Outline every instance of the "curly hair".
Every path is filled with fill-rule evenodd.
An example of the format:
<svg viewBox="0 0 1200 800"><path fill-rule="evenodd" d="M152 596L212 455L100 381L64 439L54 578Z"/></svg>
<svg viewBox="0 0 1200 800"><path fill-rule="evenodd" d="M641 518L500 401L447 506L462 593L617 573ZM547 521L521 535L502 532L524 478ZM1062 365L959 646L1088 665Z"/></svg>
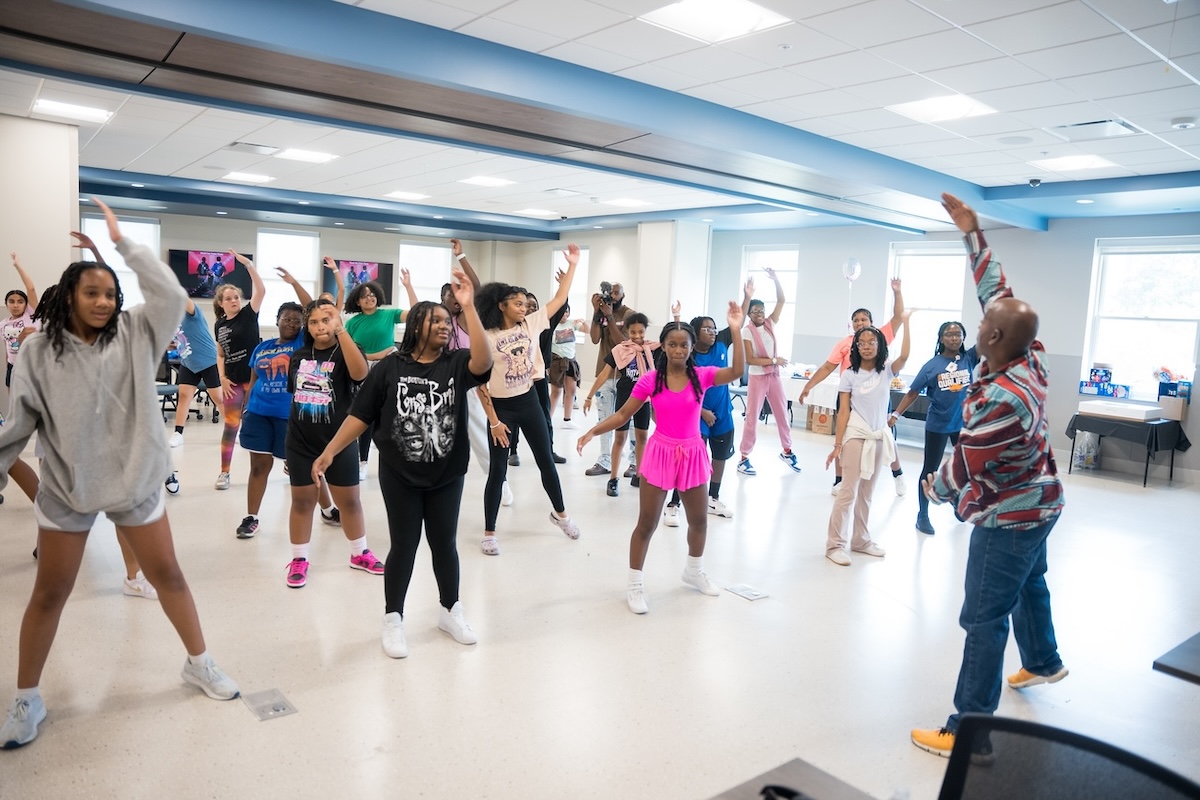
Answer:
<svg viewBox="0 0 1200 800"><path fill-rule="evenodd" d="M402 339L397 348L398 353L411 359L415 359L418 354L423 350L422 339L427 322L437 308L443 309L449 318L451 312L442 304L429 301L419 301L409 311Z"/></svg>
<svg viewBox="0 0 1200 800"><path fill-rule="evenodd" d="M883 372L888 358L888 349L885 337L880 330L872 326L868 326L855 333L850 352L850 364L853 371L858 372L862 364L862 357L859 352L858 341L864 334L873 333L877 340L877 352L874 370L878 372Z"/></svg>
<svg viewBox="0 0 1200 800"><path fill-rule="evenodd" d="M696 340L695 330L691 325L681 322L672 322L662 328L659 339L660 347L655 351L654 366L656 371L655 386L652 395L657 395L666 388L667 366L667 359L665 351L666 338L671 332L682 331L688 335L693 352L690 352L686 364L686 370L689 381L693 389L697 402L701 401L703 394L695 366L694 351Z"/></svg>
<svg viewBox="0 0 1200 800"><path fill-rule="evenodd" d="M500 309L500 303L519 294L525 294L524 288L500 282L490 282L480 287L475 296L475 304L484 329L489 330L500 329L503 322L503 313Z"/></svg>
<svg viewBox="0 0 1200 800"><path fill-rule="evenodd" d="M235 284L229 283L224 283L217 286L213 295L213 303L214 313L217 320L223 320L227 318L221 303L225 291L231 289L237 291L239 295L244 301L245 297L244 293L240 287Z"/></svg>
<svg viewBox="0 0 1200 800"><path fill-rule="evenodd" d="M946 331L951 326L957 326L963 338L963 343L960 347L960 352L966 352L965 339L966 335L965 331L965 327L962 322L956 321L946 321L939 328L937 336L937 344L935 348L935 355L940 355L944 352L944 347L942 343L942 337Z"/></svg>
<svg viewBox="0 0 1200 800"><path fill-rule="evenodd" d="M57 361L61 358L64 347L64 332L69 329L72 321L74 295L84 272L91 270L104 270L112 277L116 294L114 312L98 335L97 342L102 349L116 336L124 298L117 276L110 266L92 261L83 261L70 264L60 278L58 284L45 292L36 312L43 332L50 337Z"/></svg>
<svg viewBox="0 0 1200 800"><path fill-rule="evenodd" d="M377 298L377 307L383 306L386 299L384 288L378 281L370 281L360 284L353 289L345 300L345 311L348 313L361 313L362 310L359 304L362 294L368 290Z"/></svg>
<svg viewBox="0 0 1200 800"><path fill-rule="evenodd" d="M320 307L328 306L334 309L336 314L336 303L332 300L321 297L311 302L303 309L302 324L302 332L304 345L311 348L315 344L315 340L309 330L309 324L310 318L315 311ZM285 308L281 306L278 316L281 316Z"/></svg>

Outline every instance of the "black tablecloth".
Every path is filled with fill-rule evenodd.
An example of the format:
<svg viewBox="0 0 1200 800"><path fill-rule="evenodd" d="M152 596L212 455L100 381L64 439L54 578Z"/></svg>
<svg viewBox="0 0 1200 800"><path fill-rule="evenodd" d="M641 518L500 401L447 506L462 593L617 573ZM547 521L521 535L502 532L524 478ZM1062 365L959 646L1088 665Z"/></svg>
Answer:
<svg viewBox="0 0 1200 800"><path fill-rule="evenodd" d="M1075 413L1069 423L1065 434L1074 439L1077 432L1083 431L1136 443L1145 446L1148 454L1174 449L1182 452L1190 449L1190 442L1186 436L1179 421L1162 419L1143 421L1124 420Z"/></svg>
<svg viewBox="0 0 1200 800"><path fill-rule="evenodd" d="M918 395L902 416L904 417L922 421L926 419L928 410L930 403L930 398L925 395ZM890 398L889 411L894 411L897 407L907 392L898 390L890 390Z"/></svg>

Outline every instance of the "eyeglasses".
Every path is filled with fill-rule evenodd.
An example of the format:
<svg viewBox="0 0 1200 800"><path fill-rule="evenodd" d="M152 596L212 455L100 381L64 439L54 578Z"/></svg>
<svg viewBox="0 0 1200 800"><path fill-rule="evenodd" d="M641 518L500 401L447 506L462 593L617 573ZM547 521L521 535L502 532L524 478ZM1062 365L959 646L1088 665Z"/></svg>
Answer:
<svg viewBox="0 0 1200 800"><path fill-rule="evenodd" d="M712 333L716 333L718 329L714 327L702 327L699 329L701 332Z"/></svg>

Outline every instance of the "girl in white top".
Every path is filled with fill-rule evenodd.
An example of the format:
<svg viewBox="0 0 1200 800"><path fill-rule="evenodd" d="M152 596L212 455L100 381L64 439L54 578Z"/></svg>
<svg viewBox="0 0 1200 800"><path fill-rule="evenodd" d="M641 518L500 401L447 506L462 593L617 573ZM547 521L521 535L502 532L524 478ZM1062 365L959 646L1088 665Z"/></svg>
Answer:
<svg viewBox="0 0 1200 800"><path fill-rule="evenodd" d="M875 327L864 328L855 334L850 353L851 368L841 374L839 389L839 406L834 447L826 460L826 469L838 458L844 476L829 519L826 557L835 564L848 567L852 560L846 552L845 528L848 522L850 507L854 505L851 550L868 556L883 557L886 551L872 541L867 526L875 479L884 464L890 463L894 455L894 443L887 420L891 381L902 369L909 355L911 340L907 311L902 318L904 332L900 355L889 364L887 343L883 334Z"/></svg>

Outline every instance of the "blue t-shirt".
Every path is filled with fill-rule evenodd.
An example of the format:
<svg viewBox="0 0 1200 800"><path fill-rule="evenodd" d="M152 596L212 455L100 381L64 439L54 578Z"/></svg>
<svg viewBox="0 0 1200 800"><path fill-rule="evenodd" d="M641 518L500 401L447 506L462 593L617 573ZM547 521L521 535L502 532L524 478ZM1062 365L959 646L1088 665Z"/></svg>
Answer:
<svg viewBox="0 0 1200 800"><path fill-rule="evenodd" d="M712 412L715 416L714 424L710 428L701 417L700 423L700 432L703 437L718 436L726 433L735 427L732 412L732 402L728 383L713 386L704 393L702 407ZM697 367L708 366L723 368L729 366L729 358L727 346L721 342L715 342L707 353L694 352L694 359Z"/></svg>
<svg viewBox="0 0 1200 800"><path fill-rule="evenodd" d="M910 388L924 393L931 399L926 420L926 430L936 433L955 433L963 428L962 408L967 389L971 383L973 370L978 362L977 352L973 346L954 359L941 355L936 355L924 364Z"/></svg>
<svg viewBox="0 0 1200 800"><path fill-rule="evenodd" d="M194 304L194 314L189 314L185 311L182 321L176 335L181 363L192 373L199 373L208 368L216 365L217 361L216 345L200 306Z"/></svg>
<svg viewBox="0 0 1200 800"><path fill-rule="evenodd" d="M249 362L255 375L246 410L264 416L287 420L290 416L292 396L288 389L288 374L292 355L303 342L303 333L292 340L281 343L275 338L261 343L254 349Z"/></svg>

